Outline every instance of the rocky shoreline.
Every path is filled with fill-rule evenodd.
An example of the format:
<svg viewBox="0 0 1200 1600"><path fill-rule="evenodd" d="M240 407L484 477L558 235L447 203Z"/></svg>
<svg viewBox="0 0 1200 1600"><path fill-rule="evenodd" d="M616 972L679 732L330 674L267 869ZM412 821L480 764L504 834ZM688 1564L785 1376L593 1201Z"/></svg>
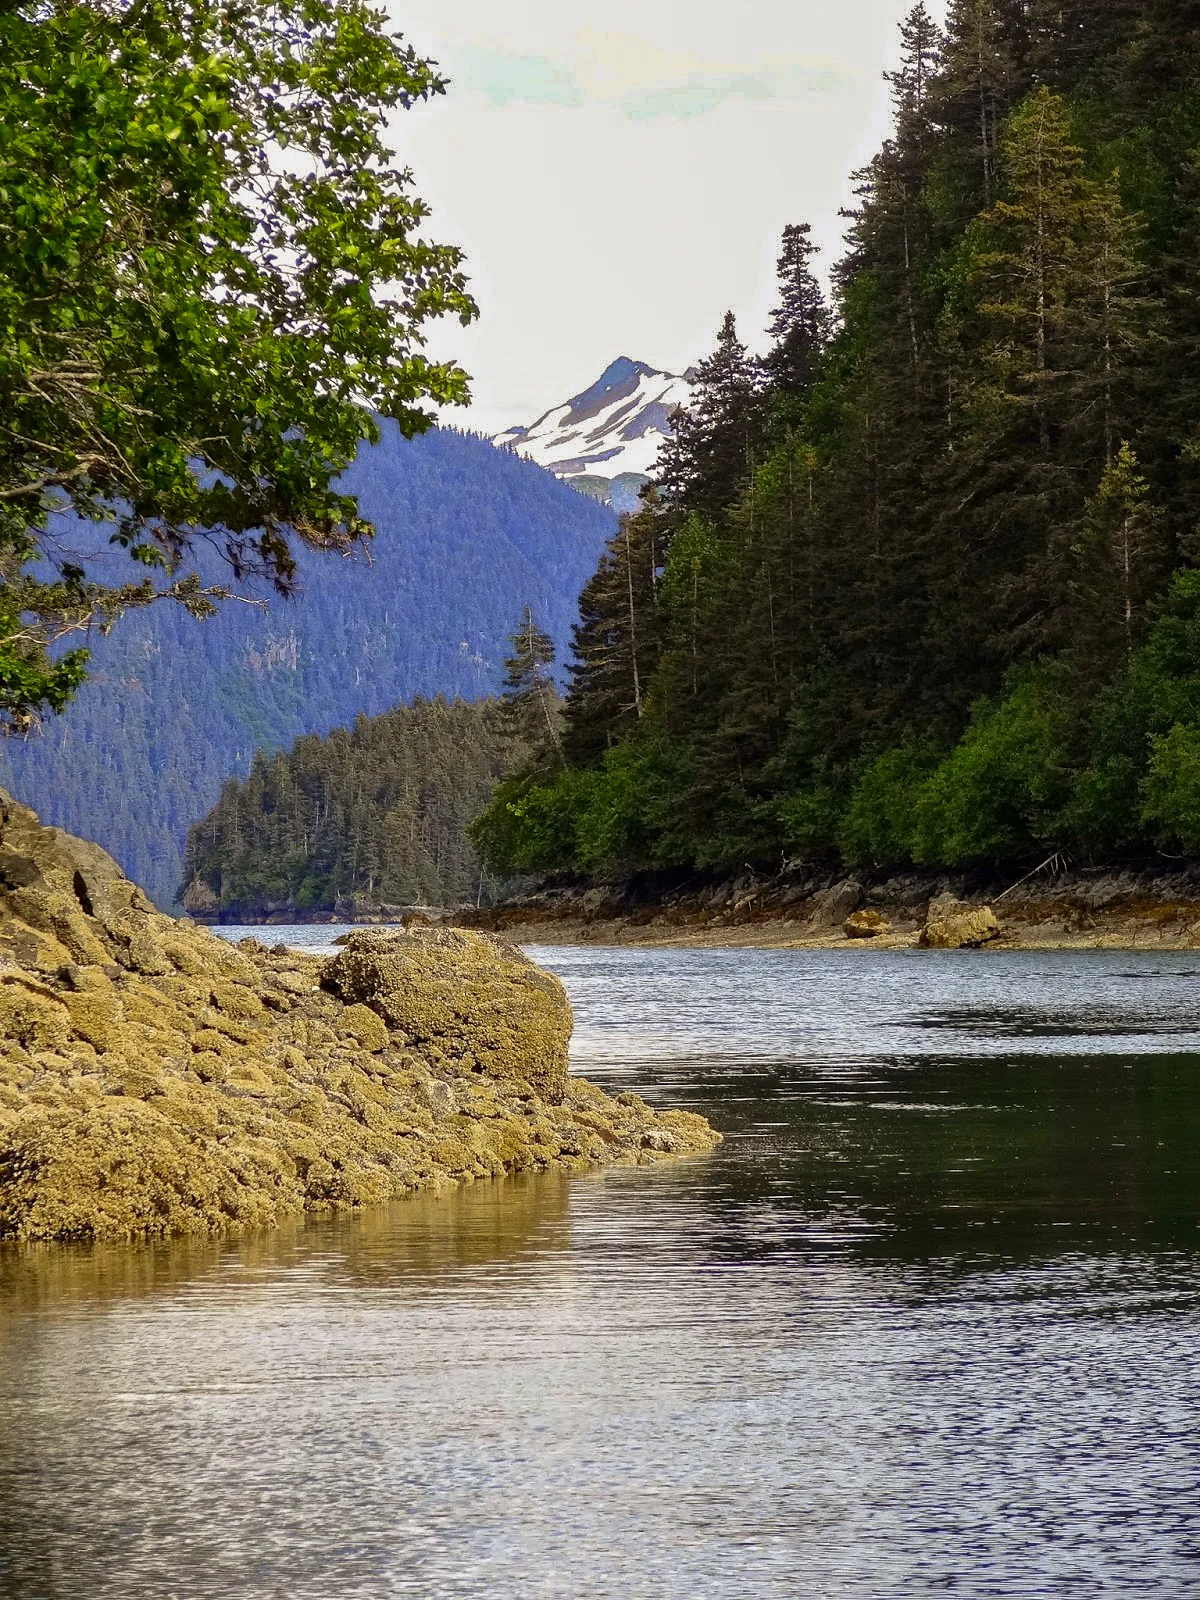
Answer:
<svg viewBox="0 0 1200 1600"><path fill-rule="evenodd" d="M271 927L313 925L440 925L451 921L462 907L456 909L421 904L402 905L343 896L330 908L299 907L288 901L217 908L214 894L201 895L193 883L183 894L183 908L190 922L208 926L260 926Z"/></svg>
<svg viewBox="0 0 1200 1600"><path fill-rule="evenodd" d="M571 1014L563 986L508 942L474 931L422 928L355 933L332 960L246 939L234 947L202 927L162 916L100 848L40 824L35 814L0 792L0 1240L128 1240L271 1225L307 1211L352 1210L425 1189L509 1173L655 1161L712 1148L720 1138L702 1118L682 1111L657 1112L631 1092L614 1097L567 1072Z"/></svg>
<svg viewBox="0 0 1200 1600"><path fill-rule="evenodd" d="M737 878L671 883L649 877L612 885L553 884L517 903L457 914L459 926L500 933L519 943L550 945L582 944L709 948L884 949L987 947L1013 949L1200 949L1200 866L1169 872L1157 866L1070 871L1050 862L1043 869L1005 881L985 874L899 874L856 877L791 868L771 877L747 873ZM956 924L943 938L935 930L948 919Z"/></svg>

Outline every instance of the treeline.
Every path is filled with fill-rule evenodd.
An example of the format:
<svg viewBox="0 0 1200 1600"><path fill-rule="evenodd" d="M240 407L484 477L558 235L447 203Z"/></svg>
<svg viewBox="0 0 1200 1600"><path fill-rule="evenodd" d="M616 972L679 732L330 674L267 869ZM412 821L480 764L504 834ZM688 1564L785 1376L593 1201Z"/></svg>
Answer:
<svg viewBox="0 0 1200 1600"><path fill-rule="evenodd" d="M287 753L256 755L247 779L227 781L216 806L187 834L186 881L180 892L191 909L228 918L254 920L276 912L330 912L349 898L365 906L451 905L488 899L494 888L465 831L510 765L511 737L504 710L496 699L469 703L438 698L414 700L376 717L359 716L352 729L299 738Z"/></svg>
<svg viewBox="0 0 1200 1600"><path fill-rule="evenodd" d="M847 250L825 304L806 226L785 231L768 353L754 358L727 319L639 511L623 521L583 594L562 744L501 786L473 835L497 869L583 872L756 863L796 856L838 856L854 864L1029 862L1057 849L1088 857L1200 850L1200 6L1169 0L954 0L944 34L920 5L904 22L891 137L859 179Z"/></svg>

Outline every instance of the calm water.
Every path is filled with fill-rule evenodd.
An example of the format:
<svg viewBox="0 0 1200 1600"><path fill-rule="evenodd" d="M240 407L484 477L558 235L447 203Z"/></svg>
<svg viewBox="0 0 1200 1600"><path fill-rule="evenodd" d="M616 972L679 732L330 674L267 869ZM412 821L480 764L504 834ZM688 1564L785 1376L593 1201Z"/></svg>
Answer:
<svg viewBox="0 0 1200 1600"><path fill-rule="evenodd" d="M587 1177L482 1185L439 1201L416 1199L356 1222L324 1222L230 1246L0 1252L0 1595L94 1600L423 1596L723 1600L817 1597L1199 1595L1200 1580L1200 955L587 951L539 952L566 980L577 1010L576 1064L601 1082L706 1111L728 1136L715 1157Z"/></svg>

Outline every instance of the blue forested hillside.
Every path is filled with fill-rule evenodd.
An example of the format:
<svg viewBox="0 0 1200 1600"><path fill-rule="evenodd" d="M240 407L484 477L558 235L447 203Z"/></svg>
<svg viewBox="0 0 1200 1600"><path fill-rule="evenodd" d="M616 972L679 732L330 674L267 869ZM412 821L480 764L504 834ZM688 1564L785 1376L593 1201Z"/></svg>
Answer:
<svg viewBox="0 0 1200 1600"><path fill-rule="evenodd" d="M108 639L93 639L93 676L67 713L28 741L9 740L0 750L0 782L51 822L101 843L163 905L171 904L179 884L185 831L214 805L226 777L247 774L255 750L286 748L298 735L346 724L359 712L375 715L417 694L480 697L498 688L508 633L527 602L561 647L568 641L578 596L616 522L610 509L578 494L538 467L473 436L442 429L406 442L390 422L378 447L364 451L346 478L378 532L366 559L304 555L302 593L293 601L273 600L267 613L232 602L213 620L198 623L172 607L127 617Z"/></svg>

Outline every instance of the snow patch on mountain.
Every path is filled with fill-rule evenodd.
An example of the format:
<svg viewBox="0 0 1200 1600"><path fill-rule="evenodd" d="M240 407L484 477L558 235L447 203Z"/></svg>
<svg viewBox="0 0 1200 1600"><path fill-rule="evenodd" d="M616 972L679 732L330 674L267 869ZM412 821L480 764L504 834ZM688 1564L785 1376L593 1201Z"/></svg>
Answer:
<svg viewBox="0 0 1200 1600"><path fill-rule="evenodd" d="M644 479L653 474L661 444L671 431L669 418L675 409L690 402L690 375L669 374L624 356L613 362L590 388L552 409L528 427L515 427L493 437L494 444L512 449L564 479L612 479L631 474Z"/></svg>

